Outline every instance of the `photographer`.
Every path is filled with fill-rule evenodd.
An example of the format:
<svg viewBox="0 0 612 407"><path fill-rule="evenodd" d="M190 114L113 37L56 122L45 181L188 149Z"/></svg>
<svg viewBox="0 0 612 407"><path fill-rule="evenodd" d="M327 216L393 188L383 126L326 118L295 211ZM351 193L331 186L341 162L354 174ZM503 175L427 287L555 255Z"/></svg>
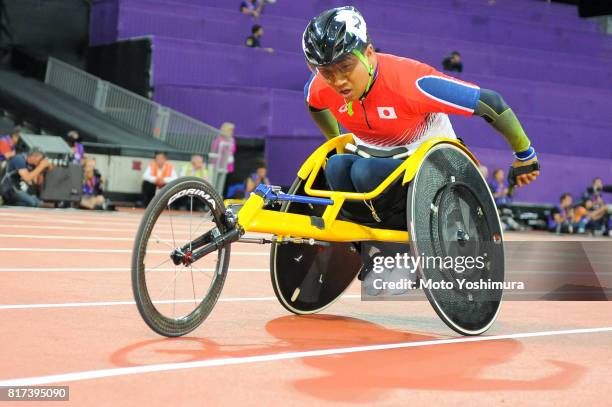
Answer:
<svg viewBox="0 0 612 407"><path fill-rule="evenodd" d="M265 160L260 160L255 172L250 175L247 179L245 184L245 197L248 197L252 191L254 191L259 184L270 185L270 181L267 177L267 168Z"/></svg>
<svg viewBox="0 0 612 407"><path fill-rule="evenodd" d="M9 159L6 172L0 183L0 193L7 204L11 205L37 207L41 202L39 198L27 192L27 185L37 184L38 185L42 184L43 172L50 167L50 163L45 157L44 152L34 149L27 154L19 154Z"/></svg>

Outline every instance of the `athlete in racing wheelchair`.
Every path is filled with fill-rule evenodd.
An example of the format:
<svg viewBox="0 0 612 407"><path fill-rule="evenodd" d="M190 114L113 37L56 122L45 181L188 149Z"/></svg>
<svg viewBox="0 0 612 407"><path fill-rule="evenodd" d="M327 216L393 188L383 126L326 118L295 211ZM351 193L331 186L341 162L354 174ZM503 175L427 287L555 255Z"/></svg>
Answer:
<svg viewBox="0 0 612 407"><path fill-rule="evenodd" d="M304 89L305 101L312 117L327 139L340 135L339 124L354 134L355 146L352 154L339 154L329 157L325 171L327 183L332 190L366 192L376 188L401 162L398 158L409 156L424 141L433 137L457 139L447 114L476 115L482 117L504 136L515 152L511 181L519 186L531 183L539 174L536 154L514 113L498 93L442 74L430 66L410 59L375 52L369 37L363 16L353 7L343 7L325 11L309 23L303 35L303 51L312 74ZM363 224L377 223L382 227L405 228L406 188L398 187L397 183L389 188L374 201L347 204L342 212L348 218ZM365 266L362 270L361 277L369 271L368 250L362 249ZM384 252L384 244L375 251L379 255Z"/></svg>
<svg viewBox="0 0 612 407"><path fill-rule="evenodd" d="M479 115L504 136L513 149L515 159L509 173L509 183L520 186L532 182L540 174L536 153L515 115L498 93L445 75L418 61L374 52L362 15L353 6L327 10L309 22L303 36L303 50L312 75L304 90L308 110L328 141L316 150L303 164L296 180L287 194L275 187L259 186L236 214L224 208L221 198L206 182L190 178L180 179L162 189L147 209L135 242L132 267L133 290L140 313L151 328L165 336L184 335L197 327L210 313L220 293L227 272L231 242L239 241L272 244L270 266L273 287L280 304L297 315L319 312L338 298L359 273L362 279L368 272L368 244L394 250L401 244L414 255L455 256L478 254L488 256L485 269L460 273L447 267L419 268L419 277L439 282L463 280L504 282L504 260L502 231L491 194L477 167L477 160L455 134L446 114ZM193 291L194 309L179 317L165 315L151 297L151 274L147 274L147 258L151 240L160 241L152 229L168 213L172 230L172 249L162 264L171 260L176 269L171 283L175 285L182 271L190 272L201 258L216 253L211 280L200 300ZM449 327L464 335L475 335L487 331L497 316L503 290L454 289L444 290L429 288L424 290L434 309ZM189 238L180 243L176 241L172 222L173 202L183 195L200 201L210 208L210 230L194 239L190 222ZM275 239L242 237L245 232L272 233ZM268 210L266 205L282 203L280 212ZM339 124L352 133L340 135Z"/></svg>

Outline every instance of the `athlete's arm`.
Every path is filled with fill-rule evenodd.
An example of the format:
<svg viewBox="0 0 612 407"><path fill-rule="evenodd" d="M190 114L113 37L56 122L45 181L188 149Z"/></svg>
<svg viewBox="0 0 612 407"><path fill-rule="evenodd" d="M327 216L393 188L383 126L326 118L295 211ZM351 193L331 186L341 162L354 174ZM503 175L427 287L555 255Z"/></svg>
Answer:
<svg viewBox="0 0 612 407"><path fill-rule="evenodd" d="M499 93L489 89L480 89L480 96L474 110L474 114L484 118L487 122L503 136L513 149L515 157L512 167L517 168L531 165L537 162L537 156L535 150L532 146L518 119L512 110L507 104ZM524 184L528 184L536 179L539 174L538 169L533 171L515 176L516 183L519 187Z"/></svg>
<svg viewBox="0 0 612 407"><path fill-rule="evenodd" d="M520 167L530 166L537 162L536 153L515 114L498 93L488 89L482 89L477 86L437 73L436 75L426 75L416 79L416 86L419 92L414 95L418 103L417 111L424 113L439 112L450 114L475 115L483 117L489 124L503 136L513 149L515 158L512 167L516 169L510 176L519 185L527 184L534 180L539 175L539 171Z"/></svg>
<svg viewBox="0 0 612 407"><path fill-rule="evenodd" d="M316 91L313 92L313 85L316 89L316 73L313 72L304 87L304 101L310 115L315 123L322 133L328 140L339 135L340 133L339 124L331 112L326 107L324 102L319 97Z"/></svg>
<svg viewBox="0 0 612 407"><path fill-rule="evenodd" d="M317 126L325 137L329 139L340 135L340 131L338 122L328 109L319 110L311 106L308 106L309 113Z"/></svg>
<svg viewBox="0 0 612 407"><path fill-rule="evenodd" d="M530 141L523 129L518 119L512 110L507 104L499 93L488 89L480 89L480 96L473 114L482 117L495 129L503 136L510 145L515 153L519 153L527 151L530 147ZM535 150L533 154L535 157Z"/></svg>

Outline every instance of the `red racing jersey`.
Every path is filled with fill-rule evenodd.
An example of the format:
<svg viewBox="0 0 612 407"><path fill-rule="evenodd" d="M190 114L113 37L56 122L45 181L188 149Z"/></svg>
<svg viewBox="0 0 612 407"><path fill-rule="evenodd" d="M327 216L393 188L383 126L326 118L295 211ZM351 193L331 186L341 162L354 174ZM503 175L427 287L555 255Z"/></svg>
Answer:
<svg viewBox="0 0 612 407"><path fill-rule="evenodd" d="M474 84L451 77L440 72L428 65L411 59L379 53L373 86L363 100L353 102L353 116L348 114L347 101L329 86L320 74L313 74L304 89L305 97L309 106L319 110L328 109L342 126L356 136L356 142L382 148L416 145L427 138L437 136L456 138L447 114L472 115L480 96L480 88Z"/></svg>

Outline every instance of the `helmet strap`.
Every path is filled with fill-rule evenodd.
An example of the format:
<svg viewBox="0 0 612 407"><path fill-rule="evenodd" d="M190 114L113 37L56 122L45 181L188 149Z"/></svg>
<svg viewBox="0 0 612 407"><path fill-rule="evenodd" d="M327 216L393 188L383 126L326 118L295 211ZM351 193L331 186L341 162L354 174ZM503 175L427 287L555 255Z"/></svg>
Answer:
<svg viewBox="0 0 612 407"><path fill-rule="evenodd" d="M363 54L363 53L358 50L353 50L353 53L364 65L368 71L369 79L365 90L363 94L360 98L361 101L369 91L372 85L373 81L374 68ZM352 103L352 101L347 104L347 112L350 117L354 114Z"/></svg>

